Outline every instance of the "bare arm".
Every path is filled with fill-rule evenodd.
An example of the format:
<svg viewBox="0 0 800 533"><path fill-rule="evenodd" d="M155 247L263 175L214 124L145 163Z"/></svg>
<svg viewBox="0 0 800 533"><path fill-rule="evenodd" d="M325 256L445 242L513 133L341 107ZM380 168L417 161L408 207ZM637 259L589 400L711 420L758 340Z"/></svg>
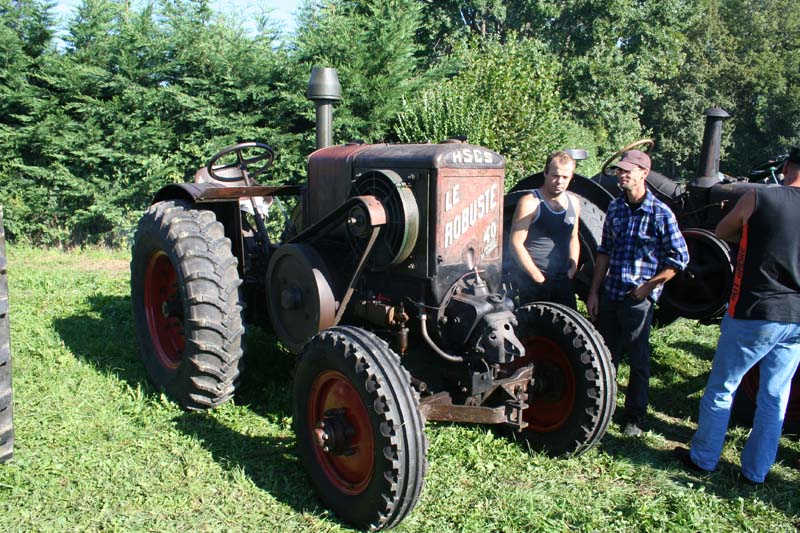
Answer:
<svg viewBox="0 0 800 533"><path fill-rule="evenodd" d="M576 213L575 222L570 238L569 249L569 266L568 275L569 279L573 279L576 273L579 259L580 249L579 230L580 208L580 204L571 197L571 193L568 193L568 199L572 204Z"/></svg>
<svg viewBox="0 0 800 533"><path fill-rule="evenodd" d="M535 264L524 245L528 235L528 229L539 208L539 201L533 194L527 194L520 199L517 205L512 222L511 232L509 240L509 245L512 256L525 273L537 283L541 283L545 280L544 276L540 270Z"/></svg>
<svg viewBox="0 0 800 533"><path fill-rule="evenodd" d="M734 207L717 225L715 231L716 236L725 241L737 243L741 237L742 228L754 211L756 200L756 195L754 191L750 190L739 199Z"/></svg>

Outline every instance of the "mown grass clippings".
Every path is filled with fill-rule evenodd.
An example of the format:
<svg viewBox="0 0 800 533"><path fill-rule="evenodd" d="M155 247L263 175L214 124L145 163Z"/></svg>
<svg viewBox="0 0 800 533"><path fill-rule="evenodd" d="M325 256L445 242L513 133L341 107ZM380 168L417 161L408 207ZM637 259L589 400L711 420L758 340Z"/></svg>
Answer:
<svg viewBox="0 0 800 533"><path fill-rule="evenodd" d="M89 531L150 532L351 531L316 500L295 453L291 421L291 379L294 357L280 348L267 330L247 328L247 375L235 400L210 413L186 413L149 385L139 360L131 317L126 252L92 250L68 253L9 247L9 272L14 370L16 441L14 462L0 467L0 531ZM719 471L703 477L686 471L672 458L672 449L689 441L717 336L716 328L681 319L669 327L653 331L652 401L645 436L635 439L624 437L616 419L599 446L580 457L556 459L528 450L526 445L483 426L428 424L430 467L420 503L396 531L484 532L682 531L795 531L800 525L799 472L790 466L800 455L800 443L789 437L782 439L777 462L765 487L745 487L737 481L739 455L747 435L746 428L731 428ZM628 367L621 365L618 404L621 408Z"/></svg>

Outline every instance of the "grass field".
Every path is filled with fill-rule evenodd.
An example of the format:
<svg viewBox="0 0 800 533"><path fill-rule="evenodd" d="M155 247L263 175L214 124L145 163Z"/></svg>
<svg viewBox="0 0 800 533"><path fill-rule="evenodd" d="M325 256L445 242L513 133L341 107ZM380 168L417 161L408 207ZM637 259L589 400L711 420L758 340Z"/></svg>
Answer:
<svg viewBox="0 0 800 533"><path fill-rule="evenodd" d="M248 372L236 400L211 413L185 413L148 385L138 354L131 317L127 252L90 251L69 253L9 247L9 271L16 437L15 460L0 467L0 532L69 531L169 532L348 531L315 498L295 454L291 428L291 355L277 348L271 335L261 331L248 332ZM420 503L397 531L794 531L800 527L800 473L791 467L800 455L800 442L783 438L776 464L765 486L755 488L737 483L738 455L748 430L734 427L729 434L721 470L705 478L684 472L672 458L671 449L689 440L717 335L716 328L682 320L655 332L650 431L641 439L624 438L616 421L600 445L580 458L554 459L528 452L523 446L496 435L489 428L442 424L428 424L430 468ZM619 381L624 384L628 371L623 365Z"/></svg>

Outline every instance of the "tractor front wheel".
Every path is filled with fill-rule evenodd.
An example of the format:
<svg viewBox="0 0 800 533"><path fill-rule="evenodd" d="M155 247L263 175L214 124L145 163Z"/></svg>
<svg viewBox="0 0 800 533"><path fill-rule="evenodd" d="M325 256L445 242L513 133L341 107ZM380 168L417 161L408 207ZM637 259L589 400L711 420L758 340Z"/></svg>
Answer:
<svg viewBox="0 0 800 533"><path fill-rule="evenodd" d="M516 367L534 364L534 378L528 392L528 407L523 413L523 420L529 425L521 432L532 447L554 456L566 454L580 455L595 445L606 432L616 405L616 375L609 350L592 324L577 312L563 305L541 302L519 307L516 314L519 325L515 330L525 349L526 356L512 364Z"/></svg>
<svg viewBox="0 0 800 533"><path fill-rule="evenodd" d="M135 235L131 263L131 292L136 329L144 364L150 380L186 409L206 409L215 407L231 398L238 383L241 369L243 327L237 261L232 255L230 242L213 212L195 208L189 202L165 201L151 206L141 218Z"/></svg>
<svg viewBox="0 0 800 533"><path fill-rule="evenodd" d="M354 327L333 327L318 334L306 345L297 364L294 388L294 425L299 455L308 473L312 485L321 500L345 521L359 528L378 530L395 526L413 509L421 492L427 467L424 422L418 408L418 400L411 386L409 373L401 367L399 358L384 341L370 333Z"/></svg>

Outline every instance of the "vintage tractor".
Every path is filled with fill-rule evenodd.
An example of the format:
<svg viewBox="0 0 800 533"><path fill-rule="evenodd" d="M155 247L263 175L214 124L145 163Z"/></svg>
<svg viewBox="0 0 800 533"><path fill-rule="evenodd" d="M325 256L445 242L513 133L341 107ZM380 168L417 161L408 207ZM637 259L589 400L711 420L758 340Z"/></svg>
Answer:
<svg viewBox="0 0 800 533"><path fill-rule="evenodd" d="M700 174L685 186L656 171L651 171L647 179L648 189L671 208L676 216L690 253L690 263L686 269L666 284L654 320L663 325L681 317L712 323L720 319L726 308L733 280L735 248L713 235L716 225L747 190L779 185L782 157L772 159L755 169L746 177L734 177L719 173L720 148L722 124L730 115L722 109L712 108L705 111L706 121L700 158ZM609 202L621 193L612 165L625 151L636 148L653 148L654 142L650 139L643 139L624 147L605 161L600 172L592 178L575 175L569 189L581 202L580 238L581 244L580 263L575 285L577 294L585 299L590 285L596 251L602 235L602 228ZM758 370L756 366L744 379L734 404L734 415L741 422L749 424L754 413L756 392L758 388ZM520 196L543 183L543 173L538 173L521 180L505 198L505 234L507 239L512 215ZM784 432L800 434L800 373L795 376L792 394L784 423ZM506 284L513 290L514 263L506 259L504 266Z"/></svg>
<svg viewBox="0 0 800 533"><path fill-rule="evenodd" d="M262 186L255 181L266 176L275 154L269 146L251 141L224 148L196 175L195 183L168 186L159 191L139 222L132 251L131 290L138 338L149 379L187 409L212 408L233 397L242 370L243 308L264 310L281 345L299 355L294 378L293 421L299 455L320 498L344 520L358 527L381 529L395 526L412 510L419 497L427 467L425 421L494 424L551 455L584 453L602 438L615 408L616 375L607 349L591 324L574 310L541 301L518 308L501 290L504 159L495 152L454 139L437 144L389 145L350 144L330 147L332 104L341 97L339 84L333 69L313 69L307 96L317 104L317 150L308 157L308 181L302 186ZM295 198L297 207L278 238L269 239L269 207L288 197Z"/></svg>
<svg viewBox="0 0 800 533"><path fill-rule="evenodd" d="M0 206L0 464L13 459L14 436L13 415L10 337L8 296L7 267L5 244L5 235L3 223L3 210Z"/></svg>

